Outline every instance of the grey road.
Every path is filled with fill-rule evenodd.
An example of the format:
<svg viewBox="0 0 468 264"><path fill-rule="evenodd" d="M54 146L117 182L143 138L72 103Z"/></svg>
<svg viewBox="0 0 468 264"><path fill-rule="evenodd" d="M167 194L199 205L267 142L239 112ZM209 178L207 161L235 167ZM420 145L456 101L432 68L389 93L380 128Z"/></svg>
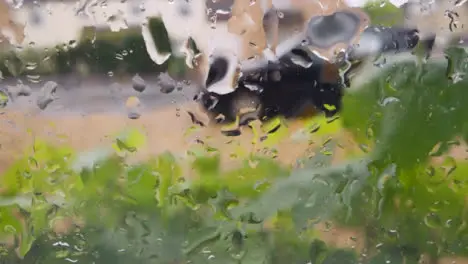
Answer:
<svg viewBox="0 0 468 264"><path fill-rule="evenodd" d="M25 78L19 82L17 79L4 80L0 82L0 89L12 91L10 94L12 98L4 109L19 110L31 110L43 114L84 114L110 112L128 112L128 108L126 104L127 99L132 96L137 96L140 101L139 111L146 111L168 106L172 104L182 104L192 100L196 92L194 85L182 82L177 82L167 78L167 74L161 77L153 76L141 76L145 82L145 89L142 93L137 91L133 88L134 82L131 77L120 80L116 77L103 76L83 77L81 78L75 75L68 76L60 76L41 78L38 83L37 80L32 81ZM54 94L50 103L42 110L38 105L38 101L48 92L43 89L44 84L50 81L57 85ZM29 91L29 95L18 95L18 90L25 89ZM160 89L169 89L174 88L173 92L167 93L163 93ZM27 88L22 88L22 83Z"/></svg>

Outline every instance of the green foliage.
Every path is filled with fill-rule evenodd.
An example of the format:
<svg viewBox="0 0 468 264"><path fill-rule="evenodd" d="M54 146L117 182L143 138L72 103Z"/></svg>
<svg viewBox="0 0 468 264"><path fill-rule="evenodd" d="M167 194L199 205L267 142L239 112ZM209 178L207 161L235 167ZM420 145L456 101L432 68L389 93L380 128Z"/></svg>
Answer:
<svg viewBox="0 0 468 264"><path fill-rule="evenodd" d="M106 73L110 72L121 73L142 73L165 72L168 67L166 62L164 65L157 65L152 61L147 53L140 27L124 29L116 32L89 27L84 29L82 35L81 39L77 46L66 53L69 57L68 62L73 65L78 61L82 61L89 67L92 72ZM171 52L171 48L168 34L162 21L158 18L153 18L149 20L149 27L158 49L163 52Z"/></svg>
<svg viewBox="0 0 468 264"><path fill-rule="evenodd" d="M369 15L370 19L370 23L374 25L387 26L393 26L401 24L404 20L404 13L403 9L397 7L387 0L376 0L372 1L369 1L364 8L365 12Z"/></svg>
<svg viewBox="0 0 468 264"><path fill-rule="evenodd" d="M0 59L3 63L0 68L4 77L11 76L15 77L27 75L44 75L57 73L61 74L75 72L82 63L89 72L105 74L112 72L116 74L155 73L168 71L176 77L184 76L186 69L184 58L171 57L164 65L158 65L153 62L147 53L144 40L139 27L123 29L118 32L113 32L107 29L97 29L93 27L84 27L80 39L61 44L53 48L42 50L31 48L0 54ZM161 19L152 17L149 21L149 27L155 42L160 52L172 52L169 36Z"/></svg>
<svg viewBox="0 0 468 264"><path fill-rule="evenodd" d="M286 246L283 238L287 232L297 232L293 225L284 230L281 226L276 230L268 231L262 222L243 216L238 218L236 209L245 207L248 213L251 207L249 199L254 199L275 185L275 179L289 175L289 170L266 158L252 156L247 159L241 167L226 171L221 171L219 155L195 157L191 166L199 176L193 179L182 178L183 172L179 159L168 153L164 153L142 164L129 165L125 163L124 157L136 151L145 141L143 136L135 130L129 130L116 138L113 148L114 152L104 156L85 153L83 157L66 148L56 148L38 140L29 154L10 168L1 179L2 199L10 199L8 206L2 207L6 214L20 208L20 217L2 217L1 223L14 227L4 236L13 235L23 242L18 255L26 261L37 258L36 244L43 244L51 223L66 216L79 216L85 219L87 227L80 231L86 240L87 251L74 259L90 259L93 251L99 249L104 258L114 258L116 263L134 261L144 263L169 263L189 260L195 263L204 263L213 257L221 263L283 263L279 260L293 257L299 261L307 261L310 257L308 253L309 243L315 236L305 233L303 238L291 237ZM115 256L116 249L125 249L126 254ZM39 259L57 258L57 253L50 256L42 255ZM276 205L270 209L285 209ZM283 253L277 249L282 247L286 248ZM290 214L286 213L286 222ZM28 219L24 223L19 219ZM297 250L302 252L299 256Z"/></svg>
<svg viewBox="0 0 468 264"><path fill-rule="evenodd" d="M464 77L467 66L467 54L462 48L453 48L447 51L448 60L440 62L427 63L418 65L414 62L403 63L396 67L389 67L385 75L387 79L377 79L370 81L362 88L346 97L344 104L349 110L343 113L344 122L345 126L350 128L361 139L371 135L378 144L376 151L379 159L390 159L399 166L406 167L413 166L417 162L426 162L430 156L431 151L437 144L441 144L441 152L445 151L453 142L455 137L465 137L468 123L465 116L468 109L468 105L465 103L468 93L466 89L467 81Z"/></svg>
<svg viewBox="0 0 468 264"><path fill-rule="evenodd" d="M343 124L364 143L373 142L373 162L371 168L375 173L372 180L374 184L366 187L361 194L353 198L353 208L357 208L348 223L367 226L373 235L374 243L382 243L400 250L410 248L417 252L427 252L435 257L446 254L455 254L466 255L467 236L464 221L466 217L465 207L467 163L455 156L446 155L450 147L461 147L461 138L466 138L466 128L468 124L466 117L467 80L465 76L467 67L467 52L461 48L452 48L446 51L447 57L446 62L438 63L429 61L423 64L411 63L404 63L396 67L390 67L383 78L371 80L362 88L346 97L344 106L351 110L343 113ZM431 159L437 157L442 159L441 164L432 164Z"/></svg>
<svg viewBox="0 0 468 264"><path fill-rule="evenodd" d="M28 48L21 50L15 51L11 51L0 53L0 61L2 62L0 65L0 71L3 77L11 76L15 77L27 75L38 75L47 74L56 70L56 66L51 58L55 54L54 51L49 50L45 50L40 52L32 48Z"/></svg>

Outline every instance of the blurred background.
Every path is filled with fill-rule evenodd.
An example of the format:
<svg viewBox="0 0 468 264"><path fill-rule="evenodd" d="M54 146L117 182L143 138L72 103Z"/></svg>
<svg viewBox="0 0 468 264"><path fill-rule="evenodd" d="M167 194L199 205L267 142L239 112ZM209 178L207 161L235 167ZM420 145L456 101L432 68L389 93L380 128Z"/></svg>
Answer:
<svg viewBox="0 0 468 264"><path fill-rule="evenodd" d="M7 164L14 159L13 153L18 153L36 137L45 136L55 141L59 138L80 149L90 148L100 143L104 144L112 132L124 127L130 122L146 127L152 147L147 150L154 154L168 149L183 151L190 141L183 138L180 131L192 125L190 117L184 112L198 110L192 100L197 91L195 84L188 81L195 70L189 68L184 48L189 40L194 53L209 49L210 45L227 46L232 44L224 39L234 2L230 0L216 1L169 1L165 0L145 1L93 0L69 1L1 1L1 13L2 38L0 52L0 75L3 80L0 85L4 91L12 90L13 97L3 110L1 134L0 164ZM142 24L146 19L155 45L159 54L171 54L167 60L157 63L151 58L142 34ZM315 1L279 1L274 1L275 7L284 10L294 10L293 5L305 6L306 12L317 12ZM238 5L251 8L254 19L260 21L258 10L260 3L239 0ZM45 95L46 103L43 108L38 107L39 100L44 100L43 89L47 82L54 94ZM365 2L354 1L347 3L351 6L362 6ZM251 40L246 39L244 49L251 49ZM261 38L261 34L253 32L252 37ZM145 88L143 92L136 91L135 86ZM127 118L129 115L138 116L136 120ZM162 143L160 137L171 137ZM96 118L103 122L94 122ZM299 154L299 150L290 160ZM132 99L138 98L136 104Z"/></svg>

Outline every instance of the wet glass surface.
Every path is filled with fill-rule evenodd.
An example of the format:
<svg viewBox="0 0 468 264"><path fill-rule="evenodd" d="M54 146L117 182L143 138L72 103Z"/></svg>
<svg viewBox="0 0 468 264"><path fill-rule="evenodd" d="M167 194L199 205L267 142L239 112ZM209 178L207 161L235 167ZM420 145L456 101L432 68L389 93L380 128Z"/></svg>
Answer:
<svg viewBox="0 0 468 264"><path fill-rule="evenodd" d="M468 141L468 54L466 50L467 1L415 1L199 0L75 0L69 1L35 0L0 0L0 264L99 263L165 263L322 264L363 263L367 264L468 263L467 199Z"/></svg>

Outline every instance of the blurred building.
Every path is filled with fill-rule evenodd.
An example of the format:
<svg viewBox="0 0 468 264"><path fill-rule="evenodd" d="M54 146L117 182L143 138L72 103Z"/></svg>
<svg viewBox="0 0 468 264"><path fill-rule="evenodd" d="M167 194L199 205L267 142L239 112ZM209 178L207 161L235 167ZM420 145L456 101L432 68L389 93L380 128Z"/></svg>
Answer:
<svg viewBox="0 0 468 264"><path fill-rule="evenodd" d="M43 1L39 0L35 1L28 0L16 9L10 7L10 15L20 22L25 25L25 40L22 44L34 42L36 46L48 47L78 39L83 26L94 26L98 28L108 28L116 32L121 28L139 26L146 17L162 16L168 30L176 42L180 39L186 39L188 35L203 34L201 28L210 28L210 21L204 1L176 1L170 2L166 0L142 0L130 1L110 0L104 1L96 0L90 1L80 0L76 1L66 0ZM9 6L19 6L14 0L9 0ZM222 25L223 16L222 14L217 17ZM2 12L0 21L3 21L5 17ZM8 6L3 3L3 10Z"/></svg>
<svg viewBox="0 0 468 264"><path fill-rule="evenodd" d="M138 27L146 17L161 16L164 22L172 40L176 46L180 46L190 35L197 40L198 45L202 47L209 45L211 37L220 32L226 31L226 22L231 17L230 10L235 0L130 0L125 1L117 0L0 0L0 25L5 22L8 17L12 17L21 24L25 25L24 32L24 41L17 39L18 44L34 43L37 47L48 47L78 39L82 28L86 26L94 26L98 28L106 28L116 31L123 27ZM271 0L276 8L287 10L295 2L304 2L316 0ZM369 0L343 0L349 5L360 5ZM10 7L9 12L7 6L7 3ZM405 0L393 0L400 2Z"/></svg>

